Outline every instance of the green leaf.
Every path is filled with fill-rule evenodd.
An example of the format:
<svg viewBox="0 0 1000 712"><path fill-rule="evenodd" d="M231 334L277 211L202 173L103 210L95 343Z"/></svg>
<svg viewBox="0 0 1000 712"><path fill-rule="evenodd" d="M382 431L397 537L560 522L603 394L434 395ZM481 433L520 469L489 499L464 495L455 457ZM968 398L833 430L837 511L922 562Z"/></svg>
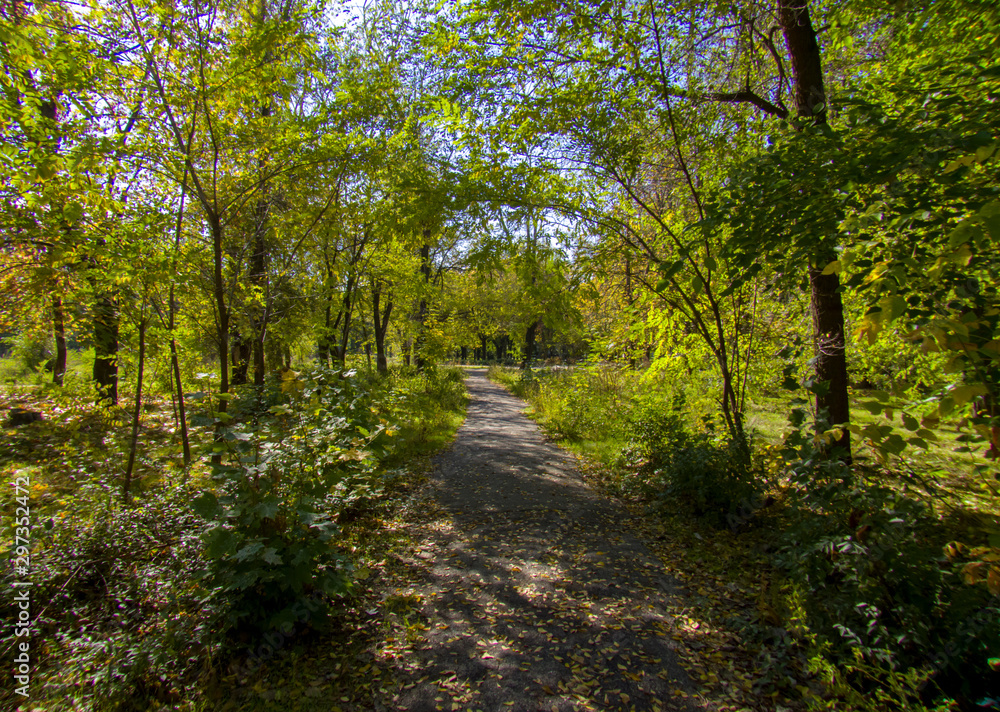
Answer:
<svg viewBox="0 0 1000 712"><path fill-rule="evenodd" d="M874 401L866 401L858 404L860 406L865 410L873 414L881 414L886 407L884 404Z"/></svg>
<svg viewBox="0 0 1000 712"><path fill-rule="evenodd" d="M276 495L269 495L260 503L256 506L256 511L261 517L268 518L274 518L278 511L280 505L280 501Z"/></svg>
<svg viewBox="0 0 1000 712"><path fill-rule="evenodd" d="M206 553L209 558L220 558L233 552L235 548L236 540L234 534L229 529L222 527L216 527L209 530L205 533Z"/></svg>
<svg viewBox="0 0 1000 712"><path fill-rule="evenodd" d="M200 516L204 519L209 520L214 519L221 511L221 507L215 494L211 492L206 492L192 502L192 509Z"/></svg>
<svg viewBox="0 0 1000 712"><path fill-rule="evenodd" d="M238 561L244 561L254 555L263 548L263 544L258 541L254 541L247 544L238 550L235 557Z"/></svg>

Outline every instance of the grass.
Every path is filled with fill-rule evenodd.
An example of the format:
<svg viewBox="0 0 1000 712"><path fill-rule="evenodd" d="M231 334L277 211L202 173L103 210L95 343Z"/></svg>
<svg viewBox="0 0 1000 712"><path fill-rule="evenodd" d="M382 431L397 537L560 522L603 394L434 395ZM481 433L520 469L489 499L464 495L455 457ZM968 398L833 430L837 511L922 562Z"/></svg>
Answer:
<svg viewBox="0 0 1000 712"><path fill-rule="evenodd" d="M983 458L982 452L955 452L967 444L960 440L963 434L959 420L953 419L942 423L934 430L937 440L929 440L927 449L910 446L898 457L891 458L885 465L888 471L902 473L933 482L932 488L936 493L946 495L953 506L966 508L971 507L1000 515L1000 494L995 483L999 467ZM791 399L759 396L754 399L748 409L747 420L748 429L757 432L764 442L777 445L791 429L787 417ZM861 426L891 424L883 415L870 413L858 404L871 399L866 391L855 391L852 403L852 420ZM877 466L872 449L854 437L855 457L859 462ZM899 423L895 423L896 428L903 429Z"/></svg>

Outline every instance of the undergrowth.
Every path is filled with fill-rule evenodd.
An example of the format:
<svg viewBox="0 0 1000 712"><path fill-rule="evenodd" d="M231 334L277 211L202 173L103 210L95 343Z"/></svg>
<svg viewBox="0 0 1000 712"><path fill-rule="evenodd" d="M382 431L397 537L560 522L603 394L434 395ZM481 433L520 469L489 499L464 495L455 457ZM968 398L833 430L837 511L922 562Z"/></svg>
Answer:
<svg viewBox="0 0 1000 712"><path fill-rule="evenodd" d="M180 458L169 413L150 413L145 422L139 485L131 501L122 500L119 481L126 449L122 425L75 392L13 392L4 398L43 412L43 420L8 430L12 447L0 457L3 475L11 484L18 476L30 480L32 618L31 639L31 698L21 709L128 710L205 708L207 690L218 689L228 670L253 671L261 649L278 640L302 642L341 631L354 599L364 595L368 573L360 558L378 558L358 537L376 543L387 509L415 476L405 465L441 446L455 432L464 411L463 373L453 369L393 369L387 376L310 367L270 382L262 394L249 389L235 397L225 426L221 463L212 466L210 456L221 447L210 437L215 418L206 399L191 417L198 461L188 472L174 463ZM16 611L13 570L4 575L3 602L6 611ZM10 528L15 510L14 488L4 487L3 525ZM8 628L0 641L6 656L19 641ZM10 685L3 690L7 701L14 701Z"/></svg>
<svg viewBox="0 0 1000 712"><path fill-rule="evenodd" d="M656 388L629 370L603 366L550 373L491 368L490 377L528 400L541 427L579 452L601 453L598 481L612 494L646 504L646 516L677 523L703 521L719 531L712 538L740 534L731 543L757 571L758 604L751 614L715 613L738 631L757 661L760 694L776 694L818 710L977 710L1000 706L1000 567L1000 519L945 498L914 473L858 464L849 468L828 454L797 412L782 444L741 447L721 437L703 403L690 404L683 387ZM723 573L737 580L743 576L738 568Z"/></svg>

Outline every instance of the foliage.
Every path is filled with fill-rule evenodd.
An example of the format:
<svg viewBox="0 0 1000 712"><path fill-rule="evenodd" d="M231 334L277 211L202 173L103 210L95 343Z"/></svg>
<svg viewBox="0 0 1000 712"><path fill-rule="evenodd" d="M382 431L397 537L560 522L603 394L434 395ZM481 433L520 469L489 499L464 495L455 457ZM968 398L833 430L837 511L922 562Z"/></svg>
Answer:
<svg viewBox="0 0 1000 712"><path fill-rule="evenodd" d="M514 394L530 401L539 424L547 431L561 439L572 440L614 439L620 436L627 406L638 382L627 369L610 365L598 364L592 366L580 367L520 370L493 366L489 369L489 377L508 387Z"/></svg>
<svg viewBox="0 0 1000 712"><path fill-rule="evenodd" d="M822 439L803 433L801 417L788 438L784 453L792 477L786 493L790 507L773 562L792 580L800 605L798 621L822 657L841 662L849 672L846 689L864 690L892 679L902 698L914 694L913 680L933 679L936 690L950 696L981 696L989 690L987 659L996 655L999 636L996 591L970 585L976 583L945 526L931 507L903 488L887 486L877 474L825 457ZM984 539L988 530L980 526L969 530Z"/></svg>
<svg viewBox="0 0 1000 712"><path fill-rule="evenodd" d="M205 561L196 532L198 520L190 510L190 494L184 488L170 487L148 493L141 507L120 507L114 486L95 482L83 485L72 510L62 512L35 530L36 547L32 560L33 601L39 601L40 611L35 619L38 637L51 641L42 659L58 662L63 673L51 675L42 694L55 700L73 700L76 707L138 709L145 698L180 699L211 655L218 638L211 623L214 607L203 601L195 581ZM4 585L4 605L13 606L14 586ZM5 636L4 645L17 639Z"/></svg>
<svg viewBox="0 0 1000 712"><path fill-rule="evenodd" d="M45 691L31 689L40 704L70 699L76 709L148 709L151 702L178 704L199 698L212 676L272 635L325 630L358 591L353 529L382 527L377 510L399 484L410 479L413 457L439 447L455 429L464 401L463 373L450 368L424 372L392 370L386 376L319 368L293 372L268 385L264 400L273 403L270 413L260 410L260 399L251 387L226 415L226 439L216 445L210 438L211 414L195 416L196 448L206 460L216 446L226 451L220 467L196 466L188 477L168 464L177 458L177 445L157 429L171 422L150 418L145 436L149 451L132 505L120 502L118 476L125 460L124 436L110 420L97 417L89 394L71 396L69 389L51 390L58 402L18 399L43 411L45 419L14 433L3 463L6 474L25 467L32 480L33 601L52 601L40 606L38 639L50 641L38 650L36 676L46 679ZM4 605L13 605L14 586L4 585Z"/></svg>
<svg viewBox="0 0 1000 712"><path fill-rule="evenodd" d="M751 462L749 443L719 440L710 421L702 420L700 430L694 430L686 412L684 399L677 397L670 404L658 399L647 398L637 404L627 420L625 443L620 456L620 464L629 473L621 478L625 491L637 487L641 493L656 500L664 507L687 506L698 516L719 527L735 524L752 513L764 484Z"/></svg>

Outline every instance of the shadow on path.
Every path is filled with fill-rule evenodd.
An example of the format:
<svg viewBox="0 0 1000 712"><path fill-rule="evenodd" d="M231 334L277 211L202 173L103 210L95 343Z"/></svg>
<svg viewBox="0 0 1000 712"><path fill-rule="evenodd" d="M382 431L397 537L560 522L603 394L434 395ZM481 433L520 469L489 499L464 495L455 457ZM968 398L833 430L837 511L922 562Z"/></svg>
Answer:
<svg viewBox="0 0 1000 712"><path fill-rule="evenodd" d="M621 526L626 516L616 505L593 492L581 479L567 453L544 440L536 425L521 414L525 404L486 379L484 370L467 370L470 399L467 418L451 448L436 458L431 490L442 514L430 527L427 538L408 560L415 583L402 600L407 623L420 629L420 640L396 661L400 683L387 708L421 712L433 710L581 710L586 709L685 710L693 707L677 694L694 692L694 686L677 663L669 609L676 597L674 580L664 575L661 563Z"/></svg>

